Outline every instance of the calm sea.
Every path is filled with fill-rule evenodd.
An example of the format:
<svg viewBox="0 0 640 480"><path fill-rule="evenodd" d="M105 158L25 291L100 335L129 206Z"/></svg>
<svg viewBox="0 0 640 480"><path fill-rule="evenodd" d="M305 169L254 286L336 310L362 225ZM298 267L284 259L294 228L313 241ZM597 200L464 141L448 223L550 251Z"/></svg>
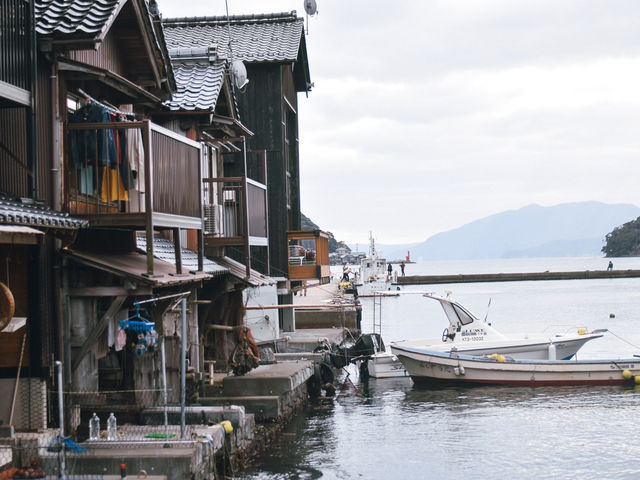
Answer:
<svg viewBox="0 0 640 480"><path fill-rule="evenodd" d="M332 402L315 402L289 425L272 447L236 479L485 479L490 478L553 479L640 479L640 387L490 387L430 389L414 386L410 379L362 379L353 367L339 378L346 386ZM492 283L412 286L404 290L451 293L456 300L503 332L566 332L581 327L610 329L604 337L588 343L579 351L579 358L619 358L640 355L640 279ZM375 315L381 317L384 342L419 337L439 337L447 324L439 304L417 294L384 298ZM407 265L406 275L498 272L598 270L606 268L609 258L554 258L445 262L426 262ZM372 299L363 299L363 331L372 330L373 308ZM613 259L615 269L640 269L640 258Z"/></svg>

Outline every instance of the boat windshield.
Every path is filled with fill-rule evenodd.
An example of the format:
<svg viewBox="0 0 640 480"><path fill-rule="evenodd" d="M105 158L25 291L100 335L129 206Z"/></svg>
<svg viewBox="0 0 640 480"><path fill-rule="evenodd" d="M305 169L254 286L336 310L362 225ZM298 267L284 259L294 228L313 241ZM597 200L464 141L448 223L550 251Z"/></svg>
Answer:
<svg viewBox="0 0 640 480"><path fill-rule="evenodd" d="M459 319L463 326L472 323L475 319L473 316L462 307L456 304L452 304Z"/></svg>
<svg viewBox="0 0 640 480"><path fill-rule="evenodd" d="M474 316L459 305L448 301L440 300L440 302L451 325L468 325L476 320Z"/></svg>

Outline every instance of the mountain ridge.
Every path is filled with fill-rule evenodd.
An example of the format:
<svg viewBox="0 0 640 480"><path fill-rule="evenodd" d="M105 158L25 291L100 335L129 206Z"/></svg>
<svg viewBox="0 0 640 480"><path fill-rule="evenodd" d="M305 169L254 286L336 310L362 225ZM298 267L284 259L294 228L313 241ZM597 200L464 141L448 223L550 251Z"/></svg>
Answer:
<svg viewBox="0 0 640 480"><path fill-rule="evenodd" d="M404 258L409 249L412 260L452 260L505 258L572 256L599 256L607 234L620 225L640 216L640 207L630 204L607 204L595 201L567 203L546 207L535 204L527 205L519 209L503 211L468 223L454 229L436 234L419 243L396 245L378 245L386 259Z"/></svg>

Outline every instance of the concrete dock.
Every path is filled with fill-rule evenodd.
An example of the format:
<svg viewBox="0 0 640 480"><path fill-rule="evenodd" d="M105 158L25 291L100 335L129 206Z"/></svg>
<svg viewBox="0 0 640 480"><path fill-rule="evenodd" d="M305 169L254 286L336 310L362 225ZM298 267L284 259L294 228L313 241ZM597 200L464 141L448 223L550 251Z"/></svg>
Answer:
<svg viewBox="0 0 640 480"><path fill-rule="evenodd" d="M426 275L400 276L397 277L396 285L437 284L460 283L503 282L526 281L553 280L605 279L626 278L635 278L640 277L640 270L616 270L612 271L600 270L593 271L547 272L503 273L440 275Z"/></svg>
<svg viewBox="0 0 640 480"><path fill-rule="evenodd" d="M294 331L285 333L295 340L299 336L309 336L305 333L297 333L309 330L314 330L313 336L325 337L332 336L331 330L342 329L359 330L358 311L354 304L354 296L340 288L338 282L335 280L329 283L321 285L315 284L309 285L306 290L300 289L294 297L294 302L295 327ZM317 329L330 331L324 334Z"/></svg>
<svg viewBox="0 0 640 480"><path fill-rule="evenodd" d="M170 479L185 478L200 480L226 477L253 452L263 448L283 425L305 406L311 393L317 390L318 374L324 355L313 351L319 346L334 348L355 333L359 325L359 309L355 307L354 296L339 288L337 281L324 285L308 285L306 295L302 289L294 298L294 329L285 332L272 344L276 363L264 363L241 376L218 371L184 412L185 434L181 435L180 425L182 412L177 405L148 407L137 413L134 423L118 424L118 440L78 440L85 451L67 453L67 477L94 475L98 478L117 478L121 463L126 465L130 478ZM23 436L18 434L7 449L25 465L38 458L46 471L55 472L58 467L58 453L49 449L57 430ZM164 421L171 439L157 439L165 433ZM225 434L223 423L231 423L232 431ZM101 416L115 407L105 406Z"/></svg>

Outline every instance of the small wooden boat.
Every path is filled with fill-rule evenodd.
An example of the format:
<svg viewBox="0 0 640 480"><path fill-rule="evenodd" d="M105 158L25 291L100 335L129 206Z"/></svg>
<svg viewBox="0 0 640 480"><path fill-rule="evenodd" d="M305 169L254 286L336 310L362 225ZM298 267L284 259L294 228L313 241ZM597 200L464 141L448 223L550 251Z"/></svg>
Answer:
<svg viewBox="0 0 640 480"><path fill-rule="evenodd" d="M640 358L613 360L515 360L507 356L496 354L481 356L460 354L456 351L446 352L438 352L417 348L405 347L392 344L390 349L400 360L415 383L428 384L448 383L453 384L486 384L536 386L555 385L611 385L640 383Z"/></svg>

